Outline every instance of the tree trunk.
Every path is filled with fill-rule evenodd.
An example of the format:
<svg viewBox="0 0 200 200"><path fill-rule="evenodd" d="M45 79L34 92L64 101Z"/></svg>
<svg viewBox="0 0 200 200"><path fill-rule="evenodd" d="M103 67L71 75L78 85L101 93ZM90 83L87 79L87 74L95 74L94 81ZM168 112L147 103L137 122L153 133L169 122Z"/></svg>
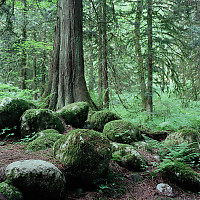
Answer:
<svg viewBox="0 0 200 200"><path fill-rule="evenodd" d="M23 18L22 33L22 50L21 67L21 89L26 89L26 83L25 81L27 80L26 67L26 56L27 58L25 47L24 49L24 44L27 38L26 23L27 23L26 16L27 5L26 4L26 0L22 0L23 6L23 10L22 14Z"/></svg>
<svg viewBox="0 0 200 200"><path fill-rule="evenodd" d="M104 81L103 79L104 85L104 93L105 91L104 98L104 108L109 108L109 96L108 79L108 75L107 58L107 35L106 31L107 27L105 26L107 26L106 11L106 0L104 0L103 3L103 73Z"/></svg>
<svg viewBox="0 0 200 200"><path fill-rule="evenodd" d="M83 48L82 25L82 0L58 0L57 22L54 45L52 66L51 66L49 79L51 87L51 93L52 95L50 99L49 108L54 109L59 109L66 105L71 103L80 101L84 101L89 103L91 107L96 108L91 98L87 89L84 74Z"/></svg>
<svg viewBox="0 0 200 200"><path fill-rule="evenodd" d="M37 95L36 91L37 87L36 78L36 74L37 60L37 56L36 51L34 48L33 63L33 89L35 92L33 95L33 99L36 100L37 99ZM36 42L36 31L34 31L33 36L34 41Z"/></svg>
<svg viewBox="0 0 200 200"><path fill-rule="evenodd" d="M103 70L102 63L102 48L103 44L102 39L102 20L101 22L102 18L102 0L100 0L99 5L100 3L99 8L99 12L98 23L97 21L98 25L99 39L99 50L98 54L99 66L98 74L99 80L98 84L99 98L99 106L101 110L103 108L103 104L102 95L103 89L102 76L103 72L102 68Z"/></svg>
<svg viewBox="0 0 200 200"><path fill-rule="evenodd" d="M137 3L137 8L135 22L135 49L137 57L138 68L138 72L140 88L140 94L142 99L142 103L144 110L146 110L147 102L147 96L145 78L145 71L143 61L143 57L141 49L140 40L140 27L142 14L143 6L143 0L138 0Z"/></svg>
<svg viewBox="0 0 200 200"><path fill-rule="evenodd" d="M153 106L153 94L152 90L153 84L153 66L152 62L153 58L152 45L152 0L147 0L147 4L148 8L147 13L148 16L147 17L148 35L148 63L147 61L148 67L148 93L147 108L148 113L149 111L150 117L151 118L152 118Z"/></svg>

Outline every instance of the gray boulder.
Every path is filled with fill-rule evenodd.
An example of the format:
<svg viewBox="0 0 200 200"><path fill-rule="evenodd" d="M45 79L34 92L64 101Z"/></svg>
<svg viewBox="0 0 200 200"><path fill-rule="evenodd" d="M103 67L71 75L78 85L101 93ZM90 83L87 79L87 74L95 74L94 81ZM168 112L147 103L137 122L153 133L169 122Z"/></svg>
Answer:
<svg viewBox="0 0 200 200"><path fill-rule="evenodd" d="M12 163L8 165L5 171L6 177L9 181L23 193L25 198L30 200L34 199L41 200L59 200L63 199L66 192L66 181L64 176L60 170L52 164L48 162L40 160L23 160L21 161L17 161Z"/></svg>
<svg viewBox="0 0 200 200"><path fill-rule="evenodd" d="M54 129L62 133L64 132L64 127L61 120L60 119L57 115L57 114L50 110L46 109L30 109L26 111L25 112L21 118L21 124L20 128L21 132L21 137L24 137L33 133L36 133L43 130L48 129Z"/></svg>

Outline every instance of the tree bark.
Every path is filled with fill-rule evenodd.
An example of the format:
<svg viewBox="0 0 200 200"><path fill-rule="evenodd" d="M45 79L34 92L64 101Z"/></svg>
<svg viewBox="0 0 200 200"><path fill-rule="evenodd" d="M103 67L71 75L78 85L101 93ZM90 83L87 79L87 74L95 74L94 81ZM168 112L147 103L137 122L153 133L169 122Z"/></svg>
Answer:
<svg viewBox="0 0 200 200"><path fill-rule="evenodd" d="M96 108L96 107L91 98L87 89L84 74L83 46L82 25L82 0L58 0L57 23L54 43L53 58L52 65L50 71L50 75L49 79L51 87L51 96L49 104L49 109L59 109L66 105L71 103L80 101L84 101L89 103L91 107Z"/></svg>

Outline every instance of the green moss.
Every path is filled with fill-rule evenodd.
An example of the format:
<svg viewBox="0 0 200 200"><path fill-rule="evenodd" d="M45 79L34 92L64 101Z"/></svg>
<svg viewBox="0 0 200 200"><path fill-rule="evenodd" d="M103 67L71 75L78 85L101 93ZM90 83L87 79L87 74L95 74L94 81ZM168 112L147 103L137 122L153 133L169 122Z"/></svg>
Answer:
<svg viewBox="0 0 200 200"><path fill-rule="evenodd" d="M121 166L132 171L142 171L145 169L146 163L147 163L145 159L137 150L137 149L130 145L126 144L121 144L119 143L113 142L111 143L112 149L112 156L115 161Z"/></svg>
<svg viewBox="0 0 200 200"><path fill-rule="evenodd" d="M55 129L62 133L64 132L64 127L61 120L60 119L57 115L57 114L50 110L46 109L29 109L22 115L21 120L21 136L24 137L33 133L34 131L35 133L45 129Z"/></svg>
<svg viewBox="0 0 200 200"><path fill-rule="evenodd" d="M16 188L13 186L7 181L5 182L0 183L0 192L9 200L23 200L23 196L21 192Z"/></svg>
<svg viewBox="0 0 200 200"><path fill-rule="evenodd" d="M84 102L77 102L68 105L64 107L59 111L56 113L59 113L65 121L66 124L71 125L74 127L79 128L77 127L82 127L87 119L89 108L89 107L88 103Z"/></svg>
<svg viewBox="0 0 200 200"><path fill-rule="evenodd" d="M22 99L5 98L1 101L0 106L0 129L5 128L3 127L8 127L13 128L11 127L18 126L19 124L20 118L23 113L27 110L31 108L35 108L35 105Z"/></svg>
<svg viewBox="0 0 200 200"><path fill-rule="evenodd" d="M57 140L61 138L62 137L63 137L65 136L57 133L49 133L47 134L46 134L42 136L40 136L30 143L29 144L26 149L26 152L30 152L31 151L36 152L34 151L44 150L48 148L51 148Z"/></svg>
<svg viewBox="0 0 200 200"><path fill-rule="evenodd" d="M140 141L142 137L140 131L139 126L130 122L123 120L117 120L109 122L104 126L103 133L104 134L112 141L121 143L125 143L129 144L135 141Z"/></svg>
<svg viewBox="0 0 200 200"><path fill-rule="evenodd" d="M117 114L110 111L100 111L96 112L96 113L92 115L90 122L91 126L91 128L97 131L98 131L102 132L105 124L109 122L114 120L118 120L121 119Z"/></svg>
<svg viewBox="0 0 200 200"><path fill-rule="evenodd" d="M107 172L110 158L111 158L110 145L109 140L96 131L84 129L79 129L72 131L66 136L60 139L54 144L53 148L53 152L56 157L66 166L67 172L73 176L81 179L82 180L93 180L102 176Z"/></svg>
<svg viewBox="0 0 200 200"><path fill-rule="evenodd" d="M36 135L38 136L42 136L53 133L58 134L60 133L56 130L54 129L45 129L47 130L43 130L37 133Z"/></svg>
<svg viewBox="0 0 200 200"><path fill-rule="evenodd" d="M177 161L171 162L173 161L169 161L167 162L163 162L161 166L162 166L160 170L163 176L168 178L168 179L174 183L175 183L184 189L189 190L195 192L199 192L200 190L200 175L187 165L183 163Z"/></svg>
<svg viewBox="0 0 200 200"><path fill-rule="evenodd" d="M191 144L191 148L193 148L196 150L194 151L200 152L200 134L197 130L193 129L183 129L179 131L174 133L169 134L164 142L165 145L168 146L184 143L183 142L189 143Z"/></svg>

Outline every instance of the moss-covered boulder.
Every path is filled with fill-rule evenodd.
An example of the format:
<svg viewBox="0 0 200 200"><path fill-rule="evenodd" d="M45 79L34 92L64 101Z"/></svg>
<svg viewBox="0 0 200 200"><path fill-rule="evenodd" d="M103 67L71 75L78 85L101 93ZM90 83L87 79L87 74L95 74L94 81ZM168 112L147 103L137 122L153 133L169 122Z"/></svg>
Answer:
<svg viewBox="0 0 200 200"><path fill-rule="evenodd" d="M38 137L34 140L31 142L29 144L26 148L26 152L33 152L48 149L46 148L51 148L57 140L61 138L62 137L64 137L64 135L56 133L49 133Z"/></svg>
<svg viewBox="0 0 200 200"><path fill-rule="evenodd" d="M182 143L186 143L191 144L191 150L192 148L194 153L195 152L200 153L200 134L197 130L193 129L183 129L179 131L169 134L165 140L164 143L166 146L178 145Z"/></svg>
<svg viewBox="0 0 200 200"><path fill-rule="evenodd" d="M43 130L37 133L36 134L37 137L48 135L49 134L53 134L51 133L56 134L60 134L59 131L58 131L54 129L47 129Z"/></svg>
<svg viewBox="0 0 200 200"><path fill-rule="evenodd" d="M161 165L160 171L163 176L164 177L168 179L172 182L176 184L180 187L186 190L189 190L193 192L200 192L200 174L196 172L186 164L176 161L165 161L167 162L163 162Z"/></svg>
<svg viewBox="0 0 200 200"><path fill-rule="evenodd" d="M62 108L62 109L56 112L64 119L66 124L68 125L72 125L74 127L79 128L83 127L84 124L87 119L88 116L89 106L87 102L77 102L68 105Z"/></svg>
<svg viewBox="0 0 200 200"><path fill-rule="evenodd" d="M110 141L100 133L93 130L83 129L77 129L70 132L67 136L63 137L57 141L55 143L53 147L53 153L57 159L59 159L66 167L66 171L68 175L79 181L89 182L97 178L103 177L107 173L110 159L111 157Z"/></svg>
<svg viewBox="0 0 200 200"><path fill-rule="evenodd" d="M109 111L100 111L96 112L96 113L92 115L90 122L91 128L97 131L102 132L104 128L104 125L109 122L112 121L121 119L116 113Z"/></svg>
<svg viewBox="0 0 200 200"><path fill-rule="evenodd" d="M57 115L57 114L50 110L46 109L30 109L26 111L25 111L21 118L21 124L20 129L21 133L21 137L25 137L27 135L31 135L32 133L36 133L42 130L49 129L53 129L57 130L61 133L65 132L64 131L64 127L61 120L60 119Z"/></svg>
<svg viewBox="0 0 200 200"><path fill-rule="evenodd" d="M113 161L114 160L121 166L129 170L134 171L141 171L145 170L145 165L146 167L147 162L143 156L132 146L127 144L122 144L114 142L111 142L112 150L113 154L112 152Z"/></svg>
<svg viewBox="0 0 200 200"><path fill-rule="evenodd" d="M123 120L114 120L116 121L107 122L109 123L105 124L103 131L103 134L107 136L111 141L121 143L129 144L136 141L140 141L142 138L141 132L140 131L139 126L138 124L134 124L130 122Z"/></svg>
<svg viewBox="0 0 200 200"><path fill-rule="evenodd" d="M40 160L24 160L22 161L17 161L12 163L7 166L5 171L6 177L9 181L23 193L25 199L32 200L36 200L34 199L41 200L59 200L63 199L66 193L66 181L64 176L62 172L56 167L52 164L48 162Z"/></svg>
<svg viewBox="0 0 200 200"><path fill-rule="evenodd" d="M7 127L11 128L15 126L18 126L20 121L20 118L25 111L32 108L36 108L35 105L22 99L6 98L4 98L0 103L0 129Z"/></svg>
<svg viewBox="0 0 200 200"><path fill-rule="evenodd" d="M23 200L24 198L23 199L23 194L15 187L8 182L10 181L6 181L1 183L0 184L0 193L1 193L5 196L7 200Z"/></svg>

